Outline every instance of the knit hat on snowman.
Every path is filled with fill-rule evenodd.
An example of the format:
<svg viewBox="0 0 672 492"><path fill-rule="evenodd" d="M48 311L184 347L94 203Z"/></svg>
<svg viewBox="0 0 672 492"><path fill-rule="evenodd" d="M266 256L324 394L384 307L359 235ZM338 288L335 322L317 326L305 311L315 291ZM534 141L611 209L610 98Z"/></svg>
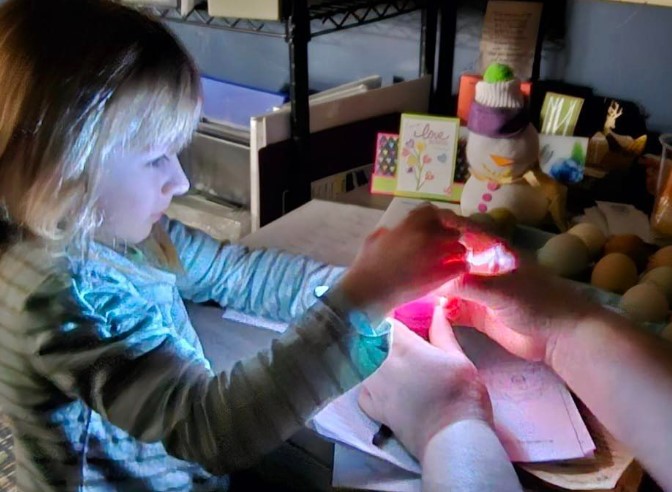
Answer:
<svg viewBox="0 0 672 492"><path fill-rule="evenodd" d="M475 99L471 106L468 122L470 133L467 145L467 155L472 175L480 179L504 183L508 183L518 180L537 163L539 154L539 141L536 129L531 125L520 83L508 66L501 64L492 64L486 71L482 80L476 84Z"/></svg>

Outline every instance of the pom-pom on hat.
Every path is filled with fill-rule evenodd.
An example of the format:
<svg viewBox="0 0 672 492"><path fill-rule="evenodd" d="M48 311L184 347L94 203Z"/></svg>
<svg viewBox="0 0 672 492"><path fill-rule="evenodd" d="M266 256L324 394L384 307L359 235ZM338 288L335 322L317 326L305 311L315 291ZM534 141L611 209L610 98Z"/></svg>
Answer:
<svg viewBox="0 0 672 492"><path fill-rule="evenodd" d="M514 75L510 67L506 65L496 63L489 66L484 75L483 80L477 83L475 94L475 101L480 104L489 107L513 109L523 108L525 104L523 94L520 86L520 82Z"/></svg>

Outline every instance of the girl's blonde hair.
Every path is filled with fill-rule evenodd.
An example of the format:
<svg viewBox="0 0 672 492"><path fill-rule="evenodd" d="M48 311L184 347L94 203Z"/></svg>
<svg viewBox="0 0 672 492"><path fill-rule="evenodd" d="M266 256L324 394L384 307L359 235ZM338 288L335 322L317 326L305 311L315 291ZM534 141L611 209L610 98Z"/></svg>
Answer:
<svg viewBox="0 0 672 492"><path fill-rule="evenodd" d="M87 241L101 220L96 210L97 187L105 160L113 149L143 150L165 145L176 152L188 142L197 123L200 110L200 81L193 62L178 43L161 24L137 12L107 0L10 0L0 7L0 222L42 239L61 242Z"/></svg>

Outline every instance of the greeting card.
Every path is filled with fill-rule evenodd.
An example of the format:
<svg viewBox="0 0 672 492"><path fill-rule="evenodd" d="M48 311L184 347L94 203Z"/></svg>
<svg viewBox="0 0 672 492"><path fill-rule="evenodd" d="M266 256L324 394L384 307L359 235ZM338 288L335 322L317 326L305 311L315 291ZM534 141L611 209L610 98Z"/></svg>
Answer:
<svg viewBox="0 0 672 492"><path fill-rule="evenodd" d="M393 195L397 185L397 157L399 134L383 133L377 133L376 152L374 163L374 167L371 179L371 193Z"/></svg>
<svg viewBox="0 0 672 492"><path fill-rule="evenodd" d="M398 145L397 182L394 195L443 200L448 200L452 198L460 124L458 118L449 118L421 115L403 114L401 120L401 125Z"/></svg>

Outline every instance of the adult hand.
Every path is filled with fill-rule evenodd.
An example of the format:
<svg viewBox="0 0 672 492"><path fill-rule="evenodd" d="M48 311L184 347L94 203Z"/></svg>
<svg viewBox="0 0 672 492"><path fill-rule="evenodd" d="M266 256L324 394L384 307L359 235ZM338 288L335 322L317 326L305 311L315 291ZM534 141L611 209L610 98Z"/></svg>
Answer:
<svg viewBox="0 0 672 492"><path fill-rule="evenodd" d="M454 423L469 420L479 420L492 424L492 411L486 388L479 379L476 368L462 351L443 315L443 308L436 306L430 335L431 345L397 321L394 322L391 352L383 365L363 384L359 399L360 406L371 418L390 427L395 435L412 454L422 461L427 445L436 434Z"/></svg>
<svg viewBox="0 0 672 492"><path fill-rule="evenodd" d="M447 298L446 316L453 324L472 326L483 332L513 354L529 360L549 362L549 357L559 337L568 334L587 316L602 308L587 300L569 282L552 276L535 266L523 264L516 272L498 277L483 277L464 275L442 286L436 291Z"/></svg>

